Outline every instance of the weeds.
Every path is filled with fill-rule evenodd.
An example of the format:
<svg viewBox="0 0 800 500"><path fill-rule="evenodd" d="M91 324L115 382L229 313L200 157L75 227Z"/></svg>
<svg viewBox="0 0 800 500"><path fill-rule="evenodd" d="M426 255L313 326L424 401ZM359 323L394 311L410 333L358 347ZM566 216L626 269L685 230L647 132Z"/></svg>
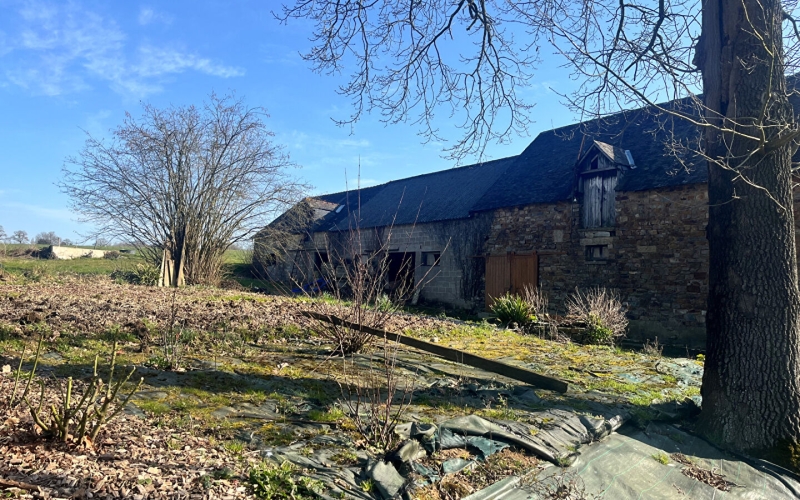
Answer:
<svg viewBox="0 0 800 500"><path fill-rule="evenodd" d="M245 448L245 443L239 440L234 440L225 443L224 448L229 452L235 455L240 455L244 452Z"/></svg>
<svg viewBox="0 0 800 500"><path fill-rule="evenodd" d="M346 415L341 409L337 408L333 408L324 412L317 410L311 410L307 415L307 419L317 422L326 423L330 423L339 421L343 419Z"/></svg>
<svg viewBox="0 0 800 500"><path fill-rule="evenodd" d="M394 303L390 296L386 294L382 294L376 298L374 306L378 311L383 312L391 313L396 311L400 307Z"/></svg>
<svg viewBox="0 0 800 500"><path fill-rule="evenodd" d="M250 470L249 475L249 481L256 497L262 500L302 500L316 498L318 493L324 489L321 482L305 476L299 476L296 468L290 462L284 462L280 465L263 464Z"/></svg>
<svg viewBox="0 0 800 500"><path fill-rule="evenodd" d="M375 489L375 485L374 481L370 479L365 479L360 485L362 491L366 493L370 493Z"/></svg>
<svg viewBox="0 0 800 500"><path fill-rule="evenodd" d="M658 358L662 356L663 346L659 344L657 336L653 341L647 340L643 347L643 352L648 355L654 357Z"/></svg>
<svg viewBox="0 0 800 500"><path fill-rule="evenodd" d="M41 281L46 278L51 276L52 273L50 268L46 264L42 263L35 263L28 269L23 272L24 277L31 281L37 282Z"/></svg>
<svg viewBox="0 0 800 500"><path fill-rule="evenodd" d="M668 455L663 452L659 452L650 456L659 463L663 465L665 465L669 464L670 459Z"/></svg>

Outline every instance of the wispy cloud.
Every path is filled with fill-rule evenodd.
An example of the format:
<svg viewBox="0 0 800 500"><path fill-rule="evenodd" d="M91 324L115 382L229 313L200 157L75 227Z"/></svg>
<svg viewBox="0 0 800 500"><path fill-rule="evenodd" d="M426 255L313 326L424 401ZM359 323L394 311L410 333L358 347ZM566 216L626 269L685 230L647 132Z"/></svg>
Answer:
<svg viewBox="0 0 800 500"><path fill-rule="evenodd" d="M6 54L3 64L6 68L5 77L8 82L39 94L60 95L90 89L95 80L104 81L119 93L140 97L162 90L165 77L189 71L193 71L221 78L230 78L244 75L243 69L222 64L177 46L156 47L151 44L134 45L115 21L84 9L74 2L64 5L30 1L19 10L20 26L18 33L12 35L0 33L0 55ZM159 15L154 11L143 16L144 8L139 17L154 22Z"/></svg>
<svg viewBox="0 0 800 500"><path fill-rule="evenodd" d="M138 20L139 24L144 26L152 24L159 23L168 25L172 23L173 17L160 11L155 10L152 7L142 6L139 11Z"/></svg>
<svg viewBox="0 0 800 500"><path fill-rule="evenodd" d="M245 72L241 69L215 63L209 59L175 49L166 49L149 46L139 48L139 62L134 68L136 74L141 78L155 77L167 74L180 73L187 70L192 70L224 78L243 76Z"/></svg>
<svg viewBox="0 0 800 500"><path fill-rule="evenodd" d="M317 134L310 135L297 130L293 130L289 133L278 138L296 151L312 149L314 150L361 151L371 148L370 140L365 139L358 139L350 137L341 139Z"/></svg>

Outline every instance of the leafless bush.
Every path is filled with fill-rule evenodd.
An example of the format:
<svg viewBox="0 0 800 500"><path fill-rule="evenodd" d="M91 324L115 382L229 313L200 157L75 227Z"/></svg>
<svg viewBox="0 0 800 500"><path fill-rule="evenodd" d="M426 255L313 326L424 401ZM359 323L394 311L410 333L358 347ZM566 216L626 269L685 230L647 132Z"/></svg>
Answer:
<svg viewBox="0 0 800 500"><path fill-rule="evenodd" d="M364 255L359 252L352 252L350 258L337 252L330 265L324 272L326 283L330 290L326 300L319 301L316 307L324 314L337 317L357 326L357 328L325 321L318 321L314 328L317 334L336 344L336 351L343 355L359 352L377 338L361 328L383 329L395 311L398 304L403 301L407 294L406 285L400 285L390 299L385 293L386 280L388 269L388 262L384 252L377 251ZM388 301L394 307L386 307Z"/></svg>
<svg viewBox="0 0 800 500"><path fill-rule="evenodd" d="M317 268L315 275L295 282L300 286L304 283L319 284L300 288L306 295L317 295L323 288L327 292L323 300L315 300L315 307L322 315L339 317L357 328L328 321L317 321L313 328L317 334L335 344L337 353L348 354L358 352L378 338L365 331L364 327L382 330L398 309L420 292L428 278L429 269L420 279L415 279L415 269L410 254L403 254L397 262L397 256L390 253L395 227L388 227L368 231L355 227L347 231L329 237L323 250L328 257L328 261Z"/></svg>
<svg viewBox="0 0 800 500"><path fill-rule="evenodd" d="M608 343L613 344L615 340L625 335L628 322L626 315L627 308L623 305L617 292L600 287L594 287L584 292L577 288L567 301L568 318L585 323L590 340L596 343Z"/></svg>
<svg viewBox="0 0 800 500"><path fill-rule="evenodd" d="M143 377L121 401L117 401L117 394L130 379L135 371L134 366L123 379L114 380L117 357L117 342L113 344L108 377L108 382L104 383L98 372L99 353L95 358L92 378L83 391L83 395L73 394L74 382L72 376L59 383L59 399L45 410L46 388L44 381L40 380L40 392L38 404L32 403L28 396L34 378L40 355L44 337L41 337L36 352L33 367L29 373L21 399L28 408L35 424L44 434L65 442L71 441L91 446L100 430L118 415L142 385ZM12 403L21 374L21 362L17 370Z"/></svg>
<svg viewBox="0 0 800 500"><path fill-rule="evenodd" d="M115 250L110 250L112 251L108 251L102 256L106 259L111 260L116 260L120 258L121 257L121 253L120 252Z"/></svg>
<svg viewBox="0 0 800 500"><path fill-rule="evenodd" d="M180 369L183 361L185 348L184 330L182 322L177 319L177 306L176 302L177 294L177 289L174 289L172 295L170 309L170 317L168 327L161 330L161 343L164 367L170 369L175 370Z"/></svg>
<svg viewBox="0 0 800 500"><path fill-rule="evenodd" d="M548 316L548 309L549 301L546 295L537 287L530 285L525 285L523 292L522 297L529 306L537 318L542 318Z"/></svg>
<svg viewBox="0 0 800 500"><path fill-rule="evenodd" d="M549 300L547 296L537 287L530 285L526 285L523 290L522 298L529 306L531 310L539 321L527 326L527 332L536 334L546 339L560 342L569 341L568 337L559 332L559 328L558 319L548 312Z"/></svg>
<svg viewBox="0 0 800 500"><path fill-rule="evenodd" d="M647 340L643 346L643 352L650 356L657 357L661 357L663 349L663 346L659 344L657 336L654 340Z"/></svg>
<svg viewBox="0 0 800 500"><path fill-rule="evenodd" d="M357 430L368 444L382 452L389 450L395 445L398 437L393 431L410 404L413 396L413 381L400 376L397 369L397 356L400 345L384 337L380 354L368 355L368 366L359 366L354 358L343 358L343 380L337 380L342 392L343 402Z"/></svg>

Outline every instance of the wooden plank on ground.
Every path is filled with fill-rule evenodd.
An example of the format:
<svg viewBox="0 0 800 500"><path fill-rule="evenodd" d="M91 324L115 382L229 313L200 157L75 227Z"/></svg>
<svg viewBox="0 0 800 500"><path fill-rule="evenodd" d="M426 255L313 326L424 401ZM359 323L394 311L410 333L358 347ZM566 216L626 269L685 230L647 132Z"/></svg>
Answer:
<svg viewBox="0 0 800 500"><path fill-rule="evenodd" d="M445 359L504 376L516 380L541 388L564 393L568 390L568 383L552 377L545 376L524 368L504 363L454 349L395 333L358 325L334 316L326 315L306 310L306 315L317 320L327 322L338 326L342 326L383 338L436 355Z"/></svg>

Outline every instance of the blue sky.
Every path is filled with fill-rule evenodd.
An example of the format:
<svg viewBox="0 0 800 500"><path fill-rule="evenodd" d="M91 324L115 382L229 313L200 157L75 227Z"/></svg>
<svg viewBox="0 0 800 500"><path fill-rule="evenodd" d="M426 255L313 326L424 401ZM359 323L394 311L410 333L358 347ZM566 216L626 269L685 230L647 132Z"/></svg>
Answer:
<svg viewBox="0 0 800 500"><path fill-rule="evenodd" d="M178 1L145 3L76 1L60 2L0 0L0 219L6 233L21 229L32 235L47 230L75 240L86 229L68 209L69 200L56 187L64 159L81 151L86 132L101 138L122 121L126 111L138 117L142 100L157 106L199 104L213 91L220 93L235 92L253 106L263 106L270 114L267 124L300 168L296 173L320 193L344 190L346 171L352 182L361 161L362 186L453 167L454 163L443 158L442 144L423 144L413 123L385 126L369 115L352 129L338 127L330 119L349 116L349 101L334 91L343 80L313 73L298 54L309 47L310 26L300 21L281 26L270 13L281 6L278 1ZM547 56L528 90L537 102L529 137L517 137L509 144L491 144L485 156L494 159L519 153L538 132L576 120L550 89L568 90L572 84L555 56ZM448 124L443 121L439 126L447 134ZM454 127L450 136L459 137Z"/></svg>

